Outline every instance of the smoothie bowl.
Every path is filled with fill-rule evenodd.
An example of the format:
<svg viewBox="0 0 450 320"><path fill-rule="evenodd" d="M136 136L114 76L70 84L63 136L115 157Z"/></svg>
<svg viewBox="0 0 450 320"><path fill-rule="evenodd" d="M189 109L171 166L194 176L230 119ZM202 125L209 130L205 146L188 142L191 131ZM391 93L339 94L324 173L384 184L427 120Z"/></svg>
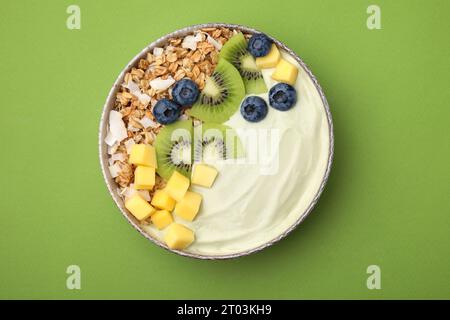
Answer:
<svg viewBox="0 0 450 320"><path fill-rule="evenodd" d="M232 258L256 252L280 240L301 223L315 205L324 187L330 171L333 154L333 135L331 114L325 97L316 79L298 56L282 43L261 32L240 25L218 24L205 24L184 28L158 39L137 55L119 75L109 94L102 113L99 138L101 168L109 191L124 216L143 236L164 248L181 255L203 259L221 259Z"/></svg>

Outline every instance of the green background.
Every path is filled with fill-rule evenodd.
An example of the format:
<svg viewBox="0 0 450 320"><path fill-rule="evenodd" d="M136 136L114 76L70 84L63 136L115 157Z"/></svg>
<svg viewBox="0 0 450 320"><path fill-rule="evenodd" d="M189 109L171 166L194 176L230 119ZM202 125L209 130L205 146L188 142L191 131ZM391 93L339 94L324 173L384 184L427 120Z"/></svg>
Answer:
<svg viewBox="0 0 450 320"><path fill-rule="evenodd" d="M449 1L387 1L375 0L333 1L188 1L182 0L160 1L10 1L2 1L0 16L0 74L1 96L0 138L2 175L0 181L0 298L370 298L450 298L449 109L450 43ZM184 26L206 22L227 22L248 25L268 33L284 42L300 55L318 78L330 102L335 128L335 159L327 187L312 215L293 233L280 243L257 254L230 261L199 261L171 254L144 239L122 217L109 195L100 172L97 147L97 136L100 114L108 92L117 75L132 57L154 39ZM82 272L82 290L66 290L66 267L72 264L80 265ZM367 7L374 2L382 8L382 30L367 30ZM66 9L71 3L81 6L81 30L67 30ZM366 268L373 264L381 266L382 290L368 290Z"/></svg>

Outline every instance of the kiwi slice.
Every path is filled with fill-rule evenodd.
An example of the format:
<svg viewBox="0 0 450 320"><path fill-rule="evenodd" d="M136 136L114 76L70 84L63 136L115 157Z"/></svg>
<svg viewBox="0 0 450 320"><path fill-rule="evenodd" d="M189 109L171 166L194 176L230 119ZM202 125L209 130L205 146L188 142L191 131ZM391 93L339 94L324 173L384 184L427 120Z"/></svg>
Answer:
<svg viewBox="0 0 450 320"><path fill-rule="evenodd" d="M211 76L207 78L205 85L196 103L187 112L189 115L207 122L222 123L226 121L237 111L242 100L245 94L245 88L239 73L230 63L223 59L219 59L217 66Z"/></svg>
<svg viewBox="0 0 450 320"><path fill-rule="evenodd" d="M161 129L156 138L155 145L158 166L157 173L166 180L170 178L172 173L176 170L190 179L192 166L194 162L204 162L213 163L218 160L223 160L237 158L243 156L242 145L235 131L230 127L222 124L214 123L202 123L202 125L194 128L190 120L178 121ZM195 137L195 141L193 144L193 137Z"/></svg>
<svg viewBox="0 0 450 320"><path fill-rule="evenodd" d="M163 128L161 130L156 137L155 144L156 154L158 166L157 173L163 178L167 180L170 178L174 170L190 178L192 166L192 157L193 151L192 144L193 128L192 121L188 120L184 121L178 121Z"/></svg>
<svg viewBox="0 0 450 320"><path fill-rule="evenodd" d="M202 125L194 128L194 135L195 139L194 150L194 162L200 162L213 163L217 161L237 158L243 156L243 148L240 140L235 130L226 125L215 123L203 123Z"/></svg>
<svg viewBox="0 0 450 320"><path fill-rule="evenodd" d="M243 80L247 94L257 94L266 92L267 88L261 72L258 68L253 57L247 49L247 42L243 34L239 32L232 37L225 43L220 52L220 58L223 58L230 62L239 72Z"/></svg>

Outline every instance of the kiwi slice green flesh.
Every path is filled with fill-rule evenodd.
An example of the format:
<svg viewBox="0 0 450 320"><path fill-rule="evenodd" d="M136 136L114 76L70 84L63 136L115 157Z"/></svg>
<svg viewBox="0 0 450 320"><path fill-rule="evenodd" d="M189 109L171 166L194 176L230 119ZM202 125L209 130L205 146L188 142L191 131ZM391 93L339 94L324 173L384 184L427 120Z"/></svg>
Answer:
<svg viewBox="0 0 450 320"><path fill-rule="evenodd" d="M247 42L243 34L241 32L236 34L225 43L220 52L220 57L225 59L235 66L238 70L243 80L247 94L257 94L267 92L267 87L265 83L261 72L256 65L254 57L249 52L247 49Z"/></svg>
<svg viewBox="0 0 450 320"><path fill-rule="evenodd" d="M235 130L228 126L223 124L213 123L202 123L201 127L195 127L194 132L195 141L194 148L194 162L200 162L213 163L217 161L238 158L243 155L243 148L240 140Z"/></svg>
<svg viewBox="0 0 450 320"><path fill-rule="evenodd" d="M193 149L192 146L193 126L190 120L178 121L163 128L161 130L156 137L155 145L158 167L156 171L161 177L167 180L169 179L175 170L184 175L190 178L193 160L192 162Z"/></svg>
<svg viewBox="0 0 450 320"><path fill-rule="evenodd" d="M222 123L226 121L237 111L242 100L245 94L245 88L238 70L232 65L224 59L220 59L212 75L207 78L205 85L197 101L187 113L191 116L207 122Z"/></svg>

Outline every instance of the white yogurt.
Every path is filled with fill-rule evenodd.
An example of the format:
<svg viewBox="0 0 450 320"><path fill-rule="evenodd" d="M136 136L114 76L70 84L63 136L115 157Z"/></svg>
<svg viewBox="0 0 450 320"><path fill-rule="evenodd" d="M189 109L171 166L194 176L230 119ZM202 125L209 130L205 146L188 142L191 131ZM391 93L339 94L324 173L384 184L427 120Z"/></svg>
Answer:
<svg viewBox="0 0 450 320"><path fill-rule="evenodd" d="M255 128L260 129L278 129L280 140L278 156L278 172L273 175L263 175L262 164L224 164L219 166L219 174L212 188L191 187L203 195L202 207L194 222L190 223L179 219L174 215L175 219L195 231L196 241L184 251L205 255L224 255L237 253L255 248L277 237L295 223L309 206L319 189L326 170L329 153L329 130L326 113L320 96L311 79L296 61L284 51L282 57L299 67L299 74L295 86L298 96L297 104L288 111L282 112L270 107L266 118L258 123L246 122L238 111L226 124L235 129ZM276 83L270 77L274 69L264 69L263 75L269 89ZM162 239L163 233L150 226L144 226L145 230L152 236ZM268 93L259 95L268 103ZM248 147L245 151L248 157Z"/></svg>

